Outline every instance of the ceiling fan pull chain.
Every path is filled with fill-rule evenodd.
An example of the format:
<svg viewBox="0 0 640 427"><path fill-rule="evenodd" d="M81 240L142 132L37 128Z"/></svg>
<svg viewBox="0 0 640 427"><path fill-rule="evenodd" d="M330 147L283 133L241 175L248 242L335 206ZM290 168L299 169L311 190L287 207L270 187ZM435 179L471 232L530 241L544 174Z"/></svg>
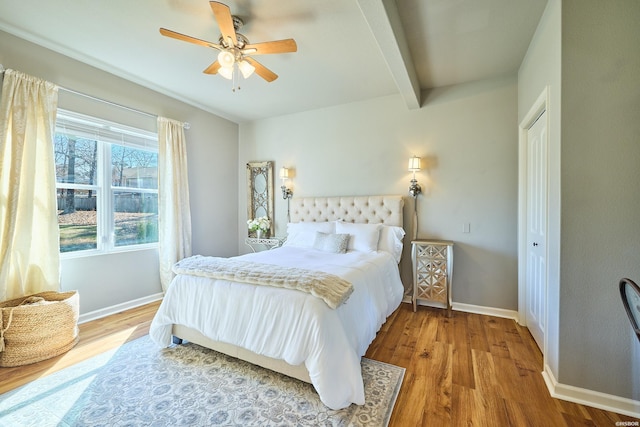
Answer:
<svg viewBox="0 0 640 427"><path fill-rule="evenodd" d="M232 80L233 84L232 91L235 92L236 92L236 87L239 91L240 88L238 84L238 86L236 86L237 74L237 68L234 66L232 74Z"/></svg>

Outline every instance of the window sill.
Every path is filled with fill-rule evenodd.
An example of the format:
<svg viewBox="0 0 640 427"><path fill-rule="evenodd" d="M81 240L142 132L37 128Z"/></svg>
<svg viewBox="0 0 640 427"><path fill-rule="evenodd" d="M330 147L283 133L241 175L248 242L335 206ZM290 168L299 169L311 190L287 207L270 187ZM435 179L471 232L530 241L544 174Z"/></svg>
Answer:
<svg viewBox="0 0 640 427"><path fill-rule="evenodd" d="M128 246L118 247L108 250L89 250L79 251L60 253L60 259L63 260L99 256L103 256L113 254L118 254L130 252L137 252L151 250L157 250L159 246L158 243L152 243L150 244L144 244L132 246Z"/></svg>

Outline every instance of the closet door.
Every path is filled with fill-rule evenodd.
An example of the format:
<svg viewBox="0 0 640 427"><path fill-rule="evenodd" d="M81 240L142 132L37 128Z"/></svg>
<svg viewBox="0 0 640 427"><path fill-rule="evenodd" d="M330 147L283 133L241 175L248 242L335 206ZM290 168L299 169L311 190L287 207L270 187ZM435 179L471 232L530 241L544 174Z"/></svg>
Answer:
<svg viewBox="0 0 640 427"><path fill-rule="evenodd" d="M548 196L547 179L547 114L544 110L534 124L528 129L527 144L528 149L527 174L527 255L526 278L526 325L540 348L544 352L544 340L546 328L547 308L547 203Z"/></svg>

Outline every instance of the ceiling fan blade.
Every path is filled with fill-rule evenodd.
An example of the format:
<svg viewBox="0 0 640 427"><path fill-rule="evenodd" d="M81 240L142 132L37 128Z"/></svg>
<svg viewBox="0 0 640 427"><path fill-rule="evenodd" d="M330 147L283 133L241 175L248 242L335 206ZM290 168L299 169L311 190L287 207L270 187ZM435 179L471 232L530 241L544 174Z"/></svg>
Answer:
<svg viewBox="0 0 640 427"><path fill-rule="evenodd" d="M294 39L286 39L284 40L280 40L260 43L252 44L247 44L242 50L243 54L250 55L271 54L295 52L297 51L297 45Z"/></svg>
<svg viewBox="0 0 640 427"><path fill-rule="evenodd" d="M217 74L219 69L221 68L221 64L216 60L216 61L209 65L203 72L203 73L208 74Z"/></svg>
<svg viewBox="0 0 640 427"><path fill-rule="evenodd" d="M227 46L232 47L237 45L237 39L233 23L233 19L231 15L230 9L227 5L214 1L210 1L210 6L213 12L224 40L227 42L230 37L234 46Z"/></svg>
<svg viewBox="0 0 640 427"><path fill-rule="evenodd" d="M270 70L255 60L249 57L245 57L244 60L245 60L255 67L255 73L257 74L268 82L271 82L278 78L278 75L274 73Z"/></svg>
<svg viewBox="0 0 640 427"><path fill-rule="evenodd" d="M189 36L170 30L164 28L160 28L160 33L165 36L180 40L199 45L213 48L219 50L223 50L222 46L218 44Z"/></svg>

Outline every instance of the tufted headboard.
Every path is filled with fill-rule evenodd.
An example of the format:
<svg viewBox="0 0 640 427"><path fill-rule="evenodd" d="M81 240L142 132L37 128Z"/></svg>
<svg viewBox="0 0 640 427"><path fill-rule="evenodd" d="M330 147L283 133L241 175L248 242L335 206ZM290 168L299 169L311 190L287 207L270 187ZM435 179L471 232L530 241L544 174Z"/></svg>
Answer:
<svg viewBox="0 0 640 427"><path fill-rule="evenodd" d="M291 222L319 222L339 220L356 223L381 223L394 226L403 226L403 198L399 195L384 195L380 196L323 197L312 197L292 198L290 210Z"/></svg>

